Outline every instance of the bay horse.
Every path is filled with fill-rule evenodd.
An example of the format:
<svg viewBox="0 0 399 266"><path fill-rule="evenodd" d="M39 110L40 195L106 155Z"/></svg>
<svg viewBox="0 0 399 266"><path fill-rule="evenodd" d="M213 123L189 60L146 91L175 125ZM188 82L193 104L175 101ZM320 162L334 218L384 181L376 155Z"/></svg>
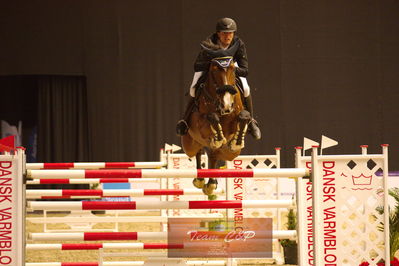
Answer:
<svg viewBox="0 0 399 266"><path fill-rule="evenodd" d="M251 116L249 112L244 109L242 100L242 96L236 84L235 67L233 57L228 55L234 53L233 49L238 49L237 45L226 50L218 51L211 50L203 47L213 58L210 63L209 70L205 81L199 89L197 99L197 110L193 111L188 121L189 129L188 134L181 137L182 146L185 153L190 157L196 156L197 164L197 169L201 169L201 155L205 147L208 154L208 169L215 169L218 161L232 160L238 156L244 147L244 139ZM217 187L217 180L210 177L206 185L204 178L195 178L193 181L194 186L203 190L204 194L208 195L213 195L214 191Z"/></svg>

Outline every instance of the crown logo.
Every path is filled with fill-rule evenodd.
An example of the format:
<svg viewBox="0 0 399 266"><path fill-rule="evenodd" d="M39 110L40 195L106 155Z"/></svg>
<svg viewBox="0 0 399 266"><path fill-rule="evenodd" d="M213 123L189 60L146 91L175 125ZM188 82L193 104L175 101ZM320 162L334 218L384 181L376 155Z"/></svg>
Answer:
<svg viewBox="0 0 399 266"><path fill-rule="evenodd" d="M352 175L353 186L354 185L371 185L372 177L372 175L368 176L366 176L363 174L362 174L358 176L354 176Z"/></svg>

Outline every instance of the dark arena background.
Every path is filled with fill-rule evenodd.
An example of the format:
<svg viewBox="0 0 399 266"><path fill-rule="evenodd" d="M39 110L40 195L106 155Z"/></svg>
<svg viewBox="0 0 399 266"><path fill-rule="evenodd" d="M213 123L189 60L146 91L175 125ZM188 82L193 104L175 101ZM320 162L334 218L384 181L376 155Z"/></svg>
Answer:
<svg viewBox="0 0 399 266"><path fill-rule="evenodd" d="M159 159L159 150L165 142L181 144L175 133L175 125L182 115L193 73L193 63L200 48L199 42L214 32L216 19L223 17L233 17L238 23L238 34L246 43L249 60L249 80L254 100L255 115L264 136L259 142L247 136L244 154L272 154L274 147L282 147L282 167L293 167L294 146L302 145L303 137L319 141L322 134L339 141L339 145L325 151L334 154L360 153L359 144L369 144L369 153L379 153L382 142L390 144L390 170L399 170L399 0L366 1L362 0L344 1L287 1L283 0L253 1L189 1L179 0L157 1L103 1L99 0L63 1L1 1L0 12L0 89L1 93L0 118L15 126L22 120L24 147L34 142L31 137L37 132L37 160L49 162L70 161L151 161Z"/></svg>

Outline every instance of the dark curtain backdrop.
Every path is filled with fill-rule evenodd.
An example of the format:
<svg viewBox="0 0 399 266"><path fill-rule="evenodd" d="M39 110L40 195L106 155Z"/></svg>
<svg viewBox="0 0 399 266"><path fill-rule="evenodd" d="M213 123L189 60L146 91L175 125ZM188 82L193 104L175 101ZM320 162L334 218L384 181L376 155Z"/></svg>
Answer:
<svg viewBox="0 0 399 266"><path fill-rule="evenodd" d="M82 77L58 76L37 76L38 102L38 160L42 162L59 162L90 161L90 143L88 126L86 80Z"/></svg>
<svg viewBox="0 0 399 266"><path fill-rule="evenodd" d="M282 147L283 166L293 166L294 146L301 145L304 136L318 141L322 133L337 140L341 143L325 153L360 153L359 144L370 144L370 152L380 152L379 143L390 143L391 169L399 169L398 135L399 67L399 0L368 1L358 0L319 1L255 0L188 1L180 0L158 1L117 1L95 0L69 1L2 1L0 12L0 75L22 75L31 74L54 75L82 75L87 77L87 103L89 135L93 161L123 161L157 160L160 147L166 142L180 144L174 132L175 124L183 111L184 97L193 76L193 62L199 49L199 42L214 31L215 20L228 15L236 19L239 28L238 33L247 44L250 67L249 80L254 98L255 111L263 132L263 139L257 142L247 138L245 154L271 154L276 146Z"/></svg>

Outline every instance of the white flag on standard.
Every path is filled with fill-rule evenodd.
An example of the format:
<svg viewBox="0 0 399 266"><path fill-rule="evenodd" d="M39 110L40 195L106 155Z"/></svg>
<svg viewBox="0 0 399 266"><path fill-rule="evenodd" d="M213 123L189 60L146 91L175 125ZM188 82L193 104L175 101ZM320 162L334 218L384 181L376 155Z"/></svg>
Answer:
<svg viewBox="0 0 399 266"><path fill-rule="evenodd" d="M171 151L173 154L173 152L181 150L181 147L177 145L174 144L170 145L167 143L165 143L165 145L164 149L167 153L167 151Z"/></svg>
<svg viewBox="0 0 399 266"><path fill-rule="evenodd" d="M322 134L321 145L321 150L337 145L338 145L338 142L334 140L323 135Z"/></svg>
<svg viewBox="0 0 399 266"><path fill-rule="evenodd" d="M312 146L317 146L320 144L317 142L312 140L305 137L304 136L303 149L304 151L312 148Z"/></svg>

